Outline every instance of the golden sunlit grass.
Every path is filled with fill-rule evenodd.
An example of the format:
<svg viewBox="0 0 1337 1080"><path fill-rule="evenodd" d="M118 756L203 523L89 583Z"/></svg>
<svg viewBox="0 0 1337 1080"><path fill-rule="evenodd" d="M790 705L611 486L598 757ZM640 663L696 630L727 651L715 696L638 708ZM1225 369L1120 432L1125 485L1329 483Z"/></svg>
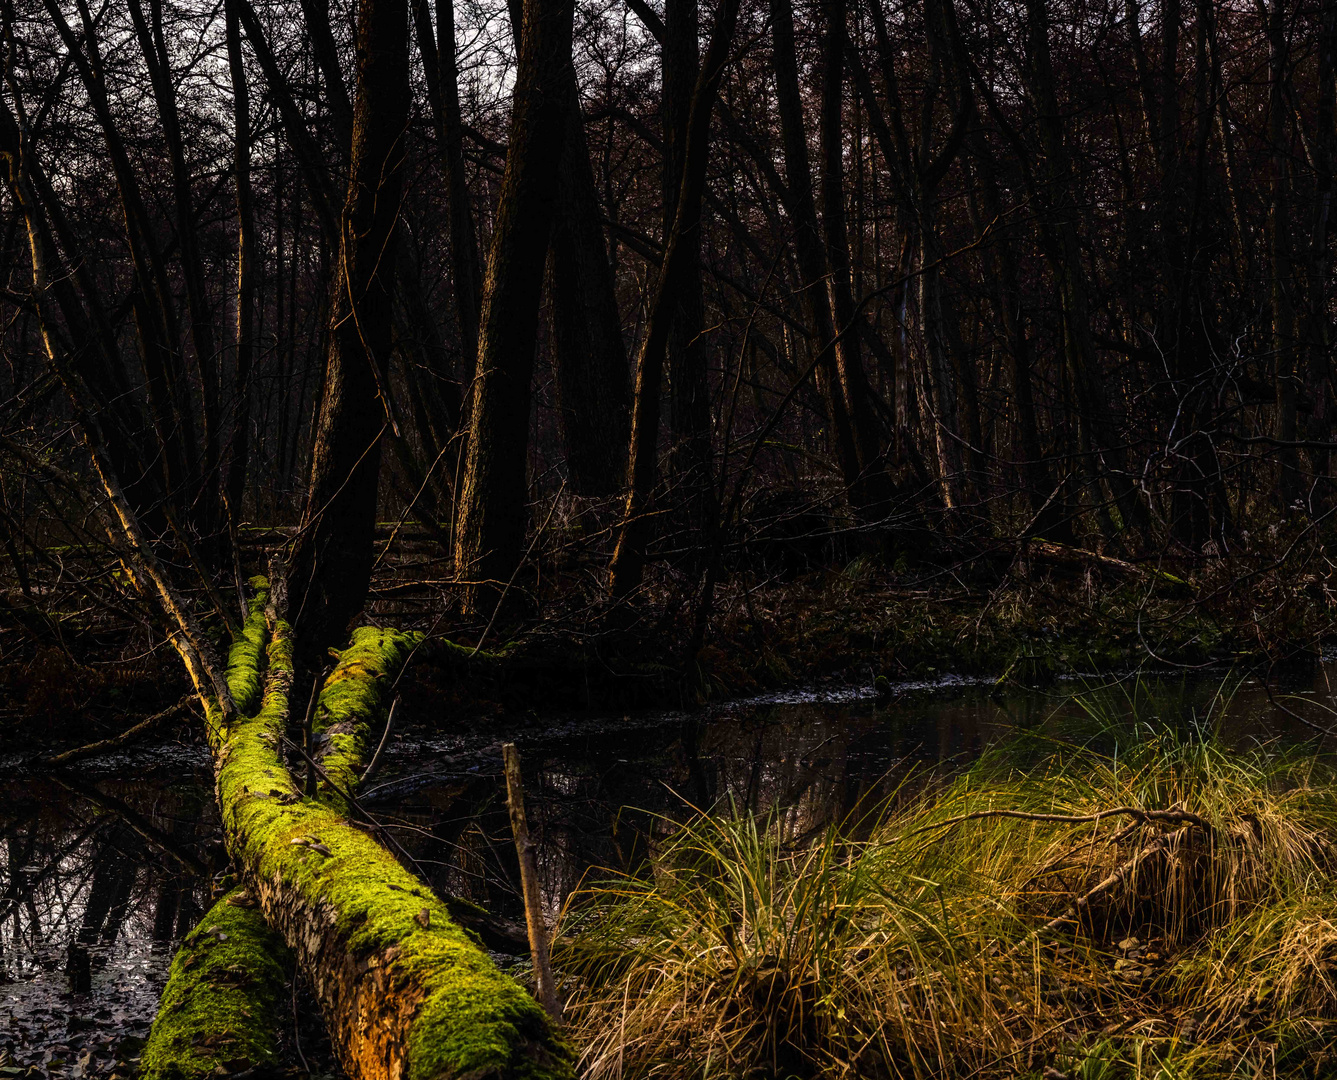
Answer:
<svg viewBox="0 0 1337 1080"><path fill-rule="evenodd" d="M1322 1075L1337 1021L1337 886L1333 879L1337 786L1332 769L1314 754L1268 745L1245 752L1225 746L1206 723L1173 726L1147 717L1154 709L1144 700L1129 712L1087 697L1092 726L1081 743L1030 736L991 752L968 771L900 798L873 822L853 822L799 848L789 843L776 818L729 812L704 814L668 830L643 877L614 877L577 894L566 913L555 951L572 993L568 1013L587 1077L966 1077L1038 1075L1084 1077Z"/></svg>

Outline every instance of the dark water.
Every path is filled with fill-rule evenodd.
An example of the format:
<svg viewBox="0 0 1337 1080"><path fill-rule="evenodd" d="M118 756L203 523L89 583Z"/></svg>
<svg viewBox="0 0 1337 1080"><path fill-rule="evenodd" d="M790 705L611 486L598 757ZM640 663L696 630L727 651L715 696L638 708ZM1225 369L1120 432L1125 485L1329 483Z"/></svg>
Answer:
<svg viewBox="0 0 1337 1080"><path fill-rule="evenodd" d="M550 913L591 871L637 866L650 835L699 808L731 805L775 812L793 837L876 806L908 778L934 767L962 765L1008 731L1076 723L1082 712L1072 695L1093 688L1070 684L1046 692L998 694L982 683L898 687L891 701L879 704L859 691L795 694L725 705L693 713L531 721L479 720L427 737L430 702L410 703L405 730L362 801L395 835L437 888L485 903L495 914L520 917L517 876L500 771L500 742L513 739L523 755L531 825L540 838L540 867ZM211 880L186 868L193 861L222 869L211 772L202 746L151 747L84 762L61 778L26 772L20 760L0 758L0 1078L27 1073L67 1077L130 1075L151 1022L176 942L211 902ZM1180 719L1220 712L1233 739L1304 738L1313 734L1275 704L1256 681L1240 684L1225 709L1213 708L1222 684L1218 675L1163 686L1158 708ZM299 1041L315 1072L332 1068L299 987L285 1040L295 1063ZM1296 681L1288 707L1326 724L1333 666L1324 664ZM1127 685L1095 690L1108 709L1125 707Z"/></svg>

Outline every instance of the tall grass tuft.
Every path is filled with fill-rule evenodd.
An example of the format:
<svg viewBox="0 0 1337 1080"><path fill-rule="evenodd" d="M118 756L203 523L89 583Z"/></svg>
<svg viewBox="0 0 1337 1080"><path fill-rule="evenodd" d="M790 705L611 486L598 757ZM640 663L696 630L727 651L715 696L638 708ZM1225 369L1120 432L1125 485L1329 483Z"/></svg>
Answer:
<svg viewBox="0 0 1337 1080"><path fill-rule="evenodd" d="M1091 698L1084 702L1093 726L1079 742L1032 736L992 751L960 776L936 780L867 821L795 847L775 817L729 811L702 815L667 830L644 877L616 877L588 887L568 906L554 951L572 992L567 1014L583 1051L582 1076L600 1077L895 1077L1084 1076L1233 1076L1246 1060L1314 1075L1337 1028L1337 776L1316 753L1267 745L1245 752L1226 746L1209 723L1174 725Z"/></svg>

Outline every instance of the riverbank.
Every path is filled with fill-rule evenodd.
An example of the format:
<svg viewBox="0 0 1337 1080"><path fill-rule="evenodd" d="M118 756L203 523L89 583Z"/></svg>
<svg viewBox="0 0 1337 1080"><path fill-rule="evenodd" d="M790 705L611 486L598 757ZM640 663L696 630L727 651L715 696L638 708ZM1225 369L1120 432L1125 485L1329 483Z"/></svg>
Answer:
<svg viewBox="0 0 1337 1080"><path fill-rule="evenodd" d="M545 574L519 584L528 600L508 622L488 625L459 617L448 585L432 566L390 561L378 573L368 617L380 625L422 630L429 640L415 655L404 687L433 705L433 715L464 719L551 710L586 711L685 707L799 686L841 685L882 688L954 674L1018 686L1044 686L1066 676L1130 671L1245 667L1266 671L1311 663L1337 640L1336 594L1320 559L1297 564L1278 557L1276 542L1265 548L1174 566L1136 564L1046 542L980 548L922 563L900 555L861 555L843 563L781 572L735 571L713 588L708 606L699 584L664 571L633 602L610 607L587 568L545 568ZM109 624L71 636L69 647L13 648L0 668L0 728L20 743L39 737L45 750L69 728L69 742L116 735L132 721L164 710L190 691L174 655L164 646L145 648Z"/></svg>
<svg viewBox="0 0 1337 1080"><path fill-rule="evenodd" d="M529 708L534 700L564 708L679 707L802 685L894 686L897 682L961 675L1026 687L1043 686L1070 675L1120 673L1146 667L1187 670L1246 666L1262 669L1310 664L1337 639L1337 613L1328 581L1317 575L1284 576L1262 556L1167 569L1142 566L1046 542L1010 551L981 551L948 565L918 565L868 556L783 579L736 575L718 586L703 620L700 591L689 593L682 582L660 581L639 604L612 611L586 605L539 604L538 616L499 635L494 628L475 655L482 627L437 619L435 633L459 647L431 644L417 663L419 674L462 709L481 702L497 710Z"/></svg>
<svg viewBox="0 0 1337 1080"><path fill-rule="evenodd" d="M569 1013L585 1076L876 1076L1040 1079L1330 1075L1337 1018L1337 930L1330 916L1337 883L1337 779L1330 757L1273 742L1247 752L1218 738L1211 715L1158 720L1147 702L1118 717L1091 698L1089 723L1012 739L966 770L909 784L813 837L798 837L786 816L720 808L662 832L641 871L589 883L569 900L554 957L568 978Z"/></svg>

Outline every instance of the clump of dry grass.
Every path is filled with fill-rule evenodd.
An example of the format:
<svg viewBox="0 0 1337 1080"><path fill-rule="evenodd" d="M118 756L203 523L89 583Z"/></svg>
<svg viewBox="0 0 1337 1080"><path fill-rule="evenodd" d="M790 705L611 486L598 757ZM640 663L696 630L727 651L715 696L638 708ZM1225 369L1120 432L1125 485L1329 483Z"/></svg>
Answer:
<svg viewBox="0 0 1337 1080"><path fill-rule="evenodd" d="M1238 753L1200 729L1181 734L1153 722L1109 724L1089 742L1012 745L883 815L864 840L833 828L817 843L794 849L776 819L733 813L702 815L667 833L645 878L618 878L587 889L569 908L555 952L574 989L568 1011L587 1077L1013 1076L1047 1067L1072 1076L1209 1075L1252 1045L1294 1048L1307 1069L1337 1015L1337 888L1333 878L1337 791L1331 768L1314 756L1264 748Z"/></svg>

